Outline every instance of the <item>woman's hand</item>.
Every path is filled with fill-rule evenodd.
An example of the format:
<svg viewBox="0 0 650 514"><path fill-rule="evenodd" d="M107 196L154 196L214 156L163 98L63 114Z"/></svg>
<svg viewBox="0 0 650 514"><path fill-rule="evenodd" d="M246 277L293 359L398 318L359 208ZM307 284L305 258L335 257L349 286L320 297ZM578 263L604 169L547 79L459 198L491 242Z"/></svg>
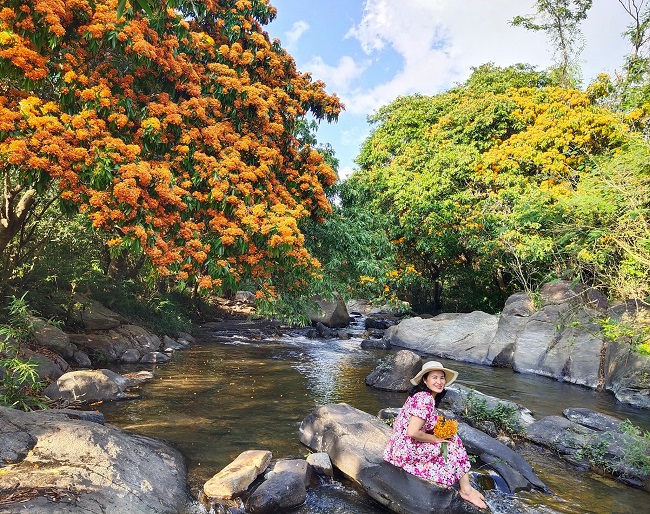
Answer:
<svg viewBox="0 0 650 514"><path fill-rule="evenodd" d="M407 435L417 441L435 443L451 442L451 439L443 439L436 436L423 430L425 420L416 416L411 416L407 428Z"/></svg>

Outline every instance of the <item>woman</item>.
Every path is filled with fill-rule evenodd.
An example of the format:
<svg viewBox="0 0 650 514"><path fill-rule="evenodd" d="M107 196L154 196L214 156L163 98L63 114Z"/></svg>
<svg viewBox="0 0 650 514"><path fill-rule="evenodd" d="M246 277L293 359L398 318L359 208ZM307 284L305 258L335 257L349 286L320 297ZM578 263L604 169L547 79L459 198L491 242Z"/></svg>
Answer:
<svg viewBox="0 0 650 514"><path fill-rule="evenodd" d="M438 419L437 407L446 393L445 386L453 383L459 374L455 371L444 367L437 360L424 363L421 370L411 381L413 386L403 407L394 422L392 435L384 452L384 459L410 473L422 478L449 486L458 482L460 497L482 509L487 507L482 494L471 485L469 477L470 464L467 453L460 438L455 434L448 439L442 439L433 435L433 429ZM446 457L443 453L442 443L446 443L447 447Z"/></svg>

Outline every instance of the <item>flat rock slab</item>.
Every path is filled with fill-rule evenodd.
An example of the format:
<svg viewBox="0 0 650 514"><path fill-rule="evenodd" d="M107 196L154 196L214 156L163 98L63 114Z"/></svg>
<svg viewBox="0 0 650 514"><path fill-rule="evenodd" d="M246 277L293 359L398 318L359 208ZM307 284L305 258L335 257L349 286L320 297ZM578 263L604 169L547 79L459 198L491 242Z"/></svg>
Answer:
<svg viewBox="0 0 650 514"><path fill-rule="evenodd" d="M256 478L260 474L267 468L271 460L272 456L271 451L257 450L249 450L243 452L233 461L220 471L204 484L204 494L209 501L230 500L246 491Z"/></svg>
<svg viewBox="0 0 650 514"><path fill-rule="evenodd" d="M183 511L191 501L187 491L187 475L183 458L179 452L164 443L147 437L130 434L115 427L94 422L104 420L96 415L77 414L80 419L71 419L69 411L48 410L27 413L0 406L0 455L0 498L4 499L1 509L3 514L61 514L65 513L140 514L176 514Z"/></svg>

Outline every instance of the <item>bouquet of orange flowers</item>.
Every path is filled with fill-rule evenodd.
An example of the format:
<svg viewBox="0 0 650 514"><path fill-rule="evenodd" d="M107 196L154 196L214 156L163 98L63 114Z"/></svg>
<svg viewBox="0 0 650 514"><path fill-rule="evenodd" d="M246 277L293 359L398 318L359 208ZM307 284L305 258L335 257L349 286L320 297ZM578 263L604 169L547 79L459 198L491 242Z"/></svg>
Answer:
<svg viewBox="0 0 650 514"><path fill-rule="evenodd" d="M433 429L433 435L439 438L444 439L448 439L457 433L458 429L458 424L457 420L446 419L441 415L438 419ZM443 442L441 445L442 452L445 463L447 462L447 443Z"/></svg>

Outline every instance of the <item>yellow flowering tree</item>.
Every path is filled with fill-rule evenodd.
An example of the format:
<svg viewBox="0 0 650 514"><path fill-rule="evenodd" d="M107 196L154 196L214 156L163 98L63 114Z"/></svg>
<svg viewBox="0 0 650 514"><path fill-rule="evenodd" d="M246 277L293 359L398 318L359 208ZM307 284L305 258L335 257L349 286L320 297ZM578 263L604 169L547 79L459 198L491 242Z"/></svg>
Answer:
<svg viewBox="0 0 650 514"><path fill-rule="evenodd" d="M476 70L466 84L433 97L417 96L401 98L379 110L373 120L374 130L364 144L358 160L360 168L343 186L343 208L373 211L394 245L395 261L412 265L421 279L410 285L411 302L421 309L482 309L494 312L502 307L505 296L518 288L533 289L546 280L567 276L589 282L612 296L623 292L609 279L616 276L619 283L637 273L634 296L643 295L650 280L645 263L644 238L637 239L623 233L633 225L632 219L643 220L649 194L645 166L630 166L616 175L636 184L635 200L617 188L623 181L603 172L613 160L632 162L621 157L631 151L632 130L642 112L632 112L625 119L599 104L608 87L600 80L585 91L554 86L550 76L522 66L502 70L488 64Z"/></svg>
<svg viewBox="0 0 650 514"><path fill-rule="evenodd" d="M325 85L296 70L294 60L262 30L276 13L266 0L175 0L132 3L115 0L1 0L0 7L0 166L4 207L0 221L0 255L7 252L37 205L58 204L67 212L82 212L105 237L113 255L128 253L143 256L153 276L170 278L204 290L230 290L245 278L257 282L262 297L272 297L282 290L301 289L319 266L306 249L298 223L303 218L323 219L331 210L324 188L336 181L336 175L320 153L297 137L297 127L307 115L319 120L335 121L342 106L336 96L325 94Z"/></svg>

